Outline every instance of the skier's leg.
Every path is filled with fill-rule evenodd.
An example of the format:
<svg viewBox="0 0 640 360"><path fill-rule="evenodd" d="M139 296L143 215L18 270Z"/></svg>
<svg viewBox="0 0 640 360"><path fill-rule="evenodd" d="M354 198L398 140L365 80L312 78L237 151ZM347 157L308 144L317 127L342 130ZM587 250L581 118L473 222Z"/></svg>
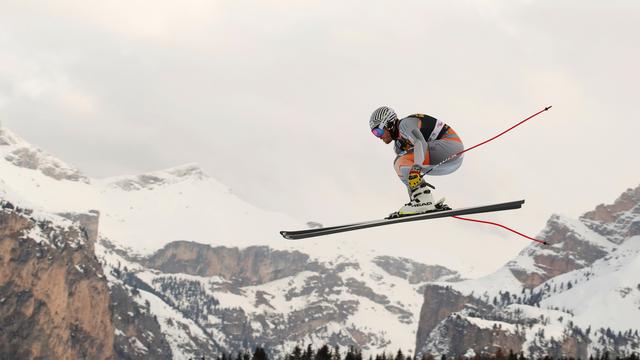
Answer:
<svg viewBox="0 0 640 360"><path fill-rule="evenodd" d="M433 167L451 156L464 150L462 143L448 140L437 140L428 143L431 157L430 164L424 165L425 170L434 169L428 173L435 176L447 175L457 170L462 165L463 159L463 155L455 158L441 165L434 168Z"/></svg>
<svg viewBox="0 0 640 360"><path fill-rule="evenodd" d="M427 170L440 163L446 159L464 150L464 146L459 137L453 129L450 127L446 134L442 139L429 142L428 144L430 156L430 160L429 164L424 164L424 168ZM437 176L450 174L456 170L461 166L463 160L463 156L460 156L432 169L428 174Z"/></svg>
<svg viewBox="0 0 640 360"><path fill-rule="evenodd" d="M410 196L411 201L403 206L397 213L401 215L407 215L445 209L450 208L444 202L444 198L437 202L434 201L432 193L425 181L417 188L411 191L408 186L408 175L414 160L413 153L401 156L398 156L394 162L394 167L398 175L407 188ZM454 132L450 139L443 139L429 142L427 151L429 156L425 156L425 162L422 167L426 170L432 167L464 149L463 144ZM446 175L451 173L458 169L462 163L462 156L451 160L433 169L428 175Z"/></svg>
<svg viewBox="0 0 640 360"><path fill-rule="evenodd" d="M409 194L411 194L408 183L408 178L409 172L414 162L414 156L413 152L409 152L402 155L397 156L394 162L394 168L399 178L406 187Z"/></svg>

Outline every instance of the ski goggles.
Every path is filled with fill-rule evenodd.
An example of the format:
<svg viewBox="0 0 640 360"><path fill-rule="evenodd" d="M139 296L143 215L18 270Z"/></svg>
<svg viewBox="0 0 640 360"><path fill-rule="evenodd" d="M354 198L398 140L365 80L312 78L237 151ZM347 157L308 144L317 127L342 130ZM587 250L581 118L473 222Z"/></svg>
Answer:
<svg viewBox="0 0 640 360"><path fill-rule="evenodd" d="M384 134L384 129L379 127L377 127L371 130L372 134L378 138L381 138Z"/></svg>

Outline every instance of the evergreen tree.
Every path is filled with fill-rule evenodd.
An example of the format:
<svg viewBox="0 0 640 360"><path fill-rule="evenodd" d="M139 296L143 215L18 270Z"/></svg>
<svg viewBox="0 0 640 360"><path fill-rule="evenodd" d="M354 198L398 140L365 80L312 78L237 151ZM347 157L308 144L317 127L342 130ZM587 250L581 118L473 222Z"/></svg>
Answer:
<svg viewBox="0 0 640 360"><path fill-rule="evenodd" d="M315 355L314 360L331 360L331 353L329 347L325 344L319 349Z"/></svg>
<svg viewBox="0 0 640 360"><path fill-rule="evenodd" d="M302 360L303 358L302 349L297 345L296 345L290 355L290 359L293 360Z"/></svg>
<svg viewBox="0 0 640 360"><path fill-rule="evenodd" d="M338 345L336 344L334 347L331 358L333 360L342 360L341 358L340 349Z"/></svg>
<svg viewBox="0 0 640 360"><path fill-rule="evenodd" d="M402 349L398 349L398 351L396 355L395 360L405 360L405 357L401 350Z"/></svg>
<svg viewBox="0 0 640 360"><path fill-rule="evenodd" d="M307 347L307 349L303 355L302 360L313 360L313 349L311 344L310 343Z"/></svg>
<svg viewBox="0 0 640 360"><path fill-rule="evenodd" d="M265 351L262 347L257 346L255 349L252 360L269 360L267 355Z"/></svg>
<svg viewBox="0 0 640 360"><path fill-rule="evenodd" d="M355 360L363 360L362 353L360 349L356 349L355 352Z"/></svg>
<svg viewBox="0 0 640 360"><path fill-rule="evenodd" d="M346 355L344 360L356 360L356 355L353 347L352 345L349 349L349 350ZM383 360L384 358L384 353L383 355Z"/></svg>
<svg viewBox="0 0 640 360"><path fill-rule="evenodd" d="M242 360L251 360L251 355L248 351L244 351L242 356Z"/></svg>

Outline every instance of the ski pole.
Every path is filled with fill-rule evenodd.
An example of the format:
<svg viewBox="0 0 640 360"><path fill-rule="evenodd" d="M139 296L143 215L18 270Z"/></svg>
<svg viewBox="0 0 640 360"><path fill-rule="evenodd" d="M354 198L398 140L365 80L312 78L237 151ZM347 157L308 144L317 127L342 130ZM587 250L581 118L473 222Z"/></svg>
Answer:
<svg viewBox="0 0 640 360"><path fill-rule="evenodd" d="M464 153L482 145L491 141L501 136L506 133L543 112L548 110L553 106L547 106L542 110L530 116L516 124L506 130L491 138L473 146L448 157L425 172L423 175L426 175L433 170L443 164L456 158Z"/></svg>

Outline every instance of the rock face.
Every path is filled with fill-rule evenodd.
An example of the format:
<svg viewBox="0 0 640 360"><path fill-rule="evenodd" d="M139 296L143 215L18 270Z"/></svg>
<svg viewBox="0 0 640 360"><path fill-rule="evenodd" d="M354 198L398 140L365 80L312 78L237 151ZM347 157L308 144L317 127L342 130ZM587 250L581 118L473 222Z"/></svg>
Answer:
<svg viewBox="0 0 640 360"><path fill-rule="evenodd" d="M611 205L598 205L594 211L587 212L580 218L589 228L614 242L619 244L626 239L640 234L640 220L638 216L640 213L640 186L634 189L629 189L624 193Z"/></svg>
<svg viewBox="0 0 640 360"><path fill-rule="evenodd" d="M62 217L78 223L80 227L83 231L88 241L88 245L90 246L91 250L93 250L98 237L99 221L100 213L96 210L92 210L87 213L65 213L57 214Z"/></svg>
<svg viewBox="0 0 640 360"><path fill-rule="evenodd" d="M509 349L517 353L522 350L522 345L525 340L524 333L514 331L513 326L509 324L497 322L493 322L488 326L479 325L477 321L486 321L481 319L475 319L475 321L470 321L470 317L463 317L459 315L455 315L444 321L436 327L429 338L425 342L425 347L432 351L437 349L438 353L451 354L466 354L469 349L481 349L481 352L494 354L500 349Z"/></svg>
<svg viewBox="0 0 640 360"><path fill-rule="evenodd" d="M640 264L640 188L626 190L612 205L600 205L593 211L587 212L577 221L553 215L539 237L548 242L548 246L534 244L523 250L517 257L495 273L480 279L451 283L446 286L426 284L416 340L416 354L444 354L455 357L467 354L492 353L499 348L506 352L512 350L533 357L543 356L585 358L591 355L598 356L607 351L612 356L628 356L640 346L640 338L636 324L625 320L630 317L640 318L640 283L635 290L628 285L637 283L636 275ZM611 313L608 307L617 307L622 314Z"/></svg>
<svg viewBox="0 0 640 360"><path fill-rule="evenodd" d="M445 354L451 356L464 355L470 348L479 353L486 353L493 354L499 349L510 349L516 352L521 351L524 340L524 333L520 331L513 325L503 321L501 317L496 315L496 307L472 296L466 296L451 288L435 285L427 285L417 334L416 349L416 354Z"/></svg>
<svg viewBox="0 0 640 360"><path fill-rule="evenodd" d="M172 353L155 317L143 306L135 302L135 294L123 284L108 282L95 255L94 246L97 233L98 214L94 212L87 214L69 214L53 219L38 219L31 210L20 208L6 201L0 201L0 359L15 359L29 358L48 359L172 359Z"/></svg>
<svg viewBox="0 0 640 360"><path fill-rule="evenodd" d="M406 258L400 258L388 256L379 256L374 259L374 263L385 270L388 274L407 280L412 284L428 282L439 280L448 279L448 281L459 281L461 279L458 273L442 266L421 264Z"/></svg>
<svg viewBox="0 0 640 360"><path fill-rule="evenodd" d="M145 261L145 266L167 273L181 273L205 277L218 276L234 281L239 285L256 285L293 275L308 269L319 268L309 263L309 256L298 252L275 251L265 247L249 247L241 251L237 248L213 247L192 242L178 241L169 244Z"/></svg>
<svg viewBox="0 0 640 360"><path fill-rule="evenodd" d="M425 287L424 296L424 301L420 312L419 325L416 342L416 349L423 352L428 349L423 345L427 343L434 329L444 320L450 317L450 315L461 311L465 309L470 309L484 313L490 312L490 306L470 296L465 296L449 287L445 287L437 285L429 285Z"/></svg>
<svg viewBox="0 0 640 360"><path fill-rule="evenodd" d="M514 276L527 288L531 289L556 276L593 264L596 260L604 258L608 253L605 249L591 242L561 220L558 216L554 215L548 220L546 228L542 235L551 246L539 247L532 247L525 249L521 255L528 259L533 259L534 267L523 266L517 261L510 262L508 266Z"/></svg>
<svg viewBox="0 0 640 360"><path fill-rule="evenodd" d="M6 209L0 212L0 295L0 358L32 358L51 359L74 358L111 359L116 358L114 350L114 327L109 309L110 297L107 282L101 278L101 268L92 251L82 247L85 241L82 232L73 227L58 231L47 231L50 224L35 221L24 214ZM64 234L56 239L54 234ZM44 238L51 242L46 244Z"/></svg>

